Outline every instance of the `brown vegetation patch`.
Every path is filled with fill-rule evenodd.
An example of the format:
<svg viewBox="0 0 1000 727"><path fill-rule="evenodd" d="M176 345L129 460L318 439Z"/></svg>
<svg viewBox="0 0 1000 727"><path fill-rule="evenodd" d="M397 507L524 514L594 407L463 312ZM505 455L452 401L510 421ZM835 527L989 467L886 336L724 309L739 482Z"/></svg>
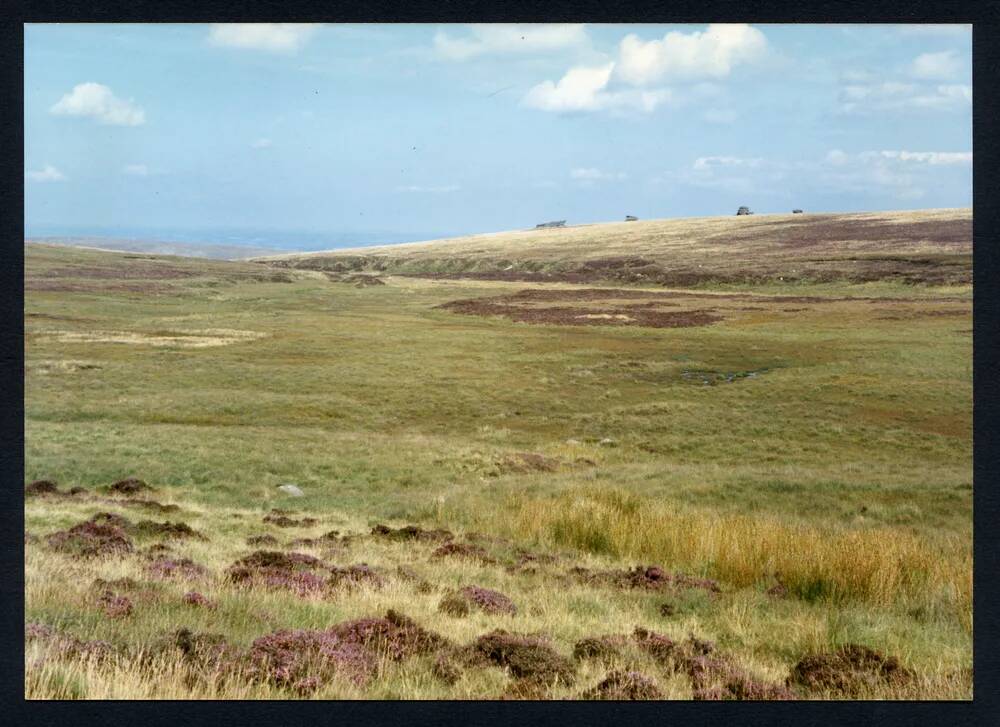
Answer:
<svg viewBox="0 0 1000 727"><path fill-rule="evenodd" d="M620 657L627 642L626 637L621 635L609 635L598 637L588 637L580 640L574 645L573 656L576 660L593 659L608 659Z"/></svg>
<svg viewBox="0 0 1000 727"><path fill-rule="evenodd" d="M672 328L706 326L725 319L706 309L683 311L660 311L642 305L597 309L570 306L530 307L497 303L495 298L479 298L452 301L435 307L456 313L481 316L502 316L514 321L535 324L586 326L593 325L634 326L656 328Z"/></svg>
<svg viewBox="0 0 1000 727"><path fill-rule="evenodd" d="M333 588L342 587L352 587L366 585L376 588L382 587L384 583L382 576L367 564L362 563L348 566L343 568L335 567L330 568L330 577L328 581L329 586Z"/></svg>
<svg viewBox="0 0 1000 727"><path fill-rule="evenodd" d="M183 539L190 538L205 541L206 537L186 524L181 522L157 522L148 520L144 520L135 524L133 529L136 534L147 536L158 536L173 539Z"/></svg>
<svg viewBox="0 0 1000 727"><path fill-rule="evenodd" d="M686 673L691 681L694 700L780 700L795 699L794 695L786 686L762 681L742 668L732 656L718 652L712 642L690 636L683 642L678 643L661 634L637 627L633 634L633 640L659 663L675 671Z"/></svg>
<svg viewBox="0 0 1000 727"><path fill-rule="evenodd" d="M277 545L279 541L273 535L267 534L249 536L246 540L247 545Z"/></svg>
<svg viewBox="0 0 1000 727"><path fill-rule="evenodd" d="M415 655L435 653L452 647L446 639L423 628L402 614L391 610L382 618L365 618L337 624L326 630L281 630L255 640L249 651L249 676L303 693L314 691L335 676L346 678L363 687L377 674L379 662L384 658L396 662Z"/></svg>
<svg viewBox="0 0 1000 727"><path fill-rule="evenodd" d="M301 596L320 593L326 588L329 571L319 559L309 555L300 553L285 553L274 551L257 551L237 561L227 569L226 574L229 581L236 584L248 586L259 585L266 588L290 590Z"/></svg>
<svg viewBox="0 0 1000 727"><path fill-rule="evenodd" d="M165 651L172 652L179 652L185 663L194 668L209 672L202 676L217 676L243 667L247 656L238 648L228 643L222 634L193 632L190 628L183 627L161 637L146 656L151 656Z"/></svg>
<svg viewBox="0 0 1000 727"><path fill-rule="evenodd" d="M99 640L84 641L63 633L47 625L35 622L30 622L25 625L25 643L41 642L54 649L60 657L72 659L94 659L102 661L114 655L115 650L110 642Z"/></svg>
<svg viewBox="0 0 1000 727"><path fill-rule="evenodd" d="M25 487L25 496L37 496L58 495L62 494L56 483L48 480L37 480L32 482Z"/></svg>
<svg viewBox="0 0 1000 727"><path fill-rule="evenodd" d="M153 500L137 498L132 499L107 501L125 507L149 510L158 513L172 513L179 512L181 508L175 504L163 504Z"/></svg>
<svg viewBox="0 0 1000 727"><path fill-rule="evenodd" d="M288 547L312 547L333 546L342 543L346 543L350 541L350 536L340 536L339 531L332 530L316 538L300 538L294 539L288 543Z"/></svg>
<svg viewBox="0 0 1000 727"><path fill-rule="evenodd" d="M641 565L631 569L621 570L593 571L582 567L575 567L570 570L570 575L584 582L591 583L602 583L624 589L662 590L667 589L701 589L713 595L721 592L718 583L712 579L692 577L679 572L671 574L657 565L645 566Z"/></svg>
<svg viewBox="0 0 1000 727"><path fill-rule="evenodd" d="M482 547L468 543L449 541L444 543L432 552L432 557L436 558L447 557L461 557L479 561L485 564L496 564L497 561L485 551Z"/></svg>
<svg viewBox="0 0 1000 727"><path fill-rule="evenodd" d="M800 685L809 690L833 692L850 696L860 694L884 684L897 685L913 680L914 675L912 671L902 666L896 657L884 655L865 646L848 644L833 652L805 656L793 667L786 683Z"/></svg>
<svg viewBox="0 0 1000 727"><path fill-rule="evenodd" d="M309 527L314 525L319 521L311 517L306 517L299 520L295 520L280 512L273 511L263 518L263 522L272 524L278 527Z"/></svg>
<svg viewBox="0 0 1000 727"><path fill-rule="evenodd" d="M516 452L505 456L496 462L496 466L501 474L515 473L520 474L525 474L541 472L549 473L557 471L560 465L560 460L537 453L531 452Z"/></svg>
<svg viewBox="0 0 1000 727"><path fill-rule="evenodd" d="M110 618L123 618L131 615L134 607L132 601L126 596L118 595L109 589L100 594L98 601L104 612Z"/></svg>
<svg viewBox="0 0 1000 727"><path fill-rule="evenodd" d="M152 490L154 489L141 479L130 477L113 483L109 488L109 491L116 494L127 495L133 495L142 491Z"/></svg>
<svg viewBox="0 0 1000 727"><path fill-rule="evenodd" d="M618 670L610 673L594 687L582 693L581 698L587 700L610 700L619 701L656 700L664 698L662 692L650 678L636 671L622 671Z"/></svg>
<svg viewBox="0 0 1000 727"><path fill-rule="evenodd" d="M393 540L444 541L452 540L454 536L450 531L442 529L426 530L415 525L409 525L396 529L387 526L383 524L376 524L372 529L371 534Z"/></svg>
<svg viewBox="0 0 1000 727"><path fill-rule="evenodd" d="M184 594L183 601L185 604L198 607L213 610L217 608L217 603L198 592L194 591L191 591Z"/></svg>
<svg viewBox="0 0 1000 727"><path fill-rule="evenodd" d="M203 566L187 558L180 558L160 557L155 559L145 567L150 575L160 578L170 578L179 577L185 579L197 579L208 575L208 570Z"/></svg>
<svg viewBox="0 0 1000 727"><path fill-rule="evenodd" d="M497 591L476 586L467 586L446 595L439 605L439 610L452 616L466 616L473 607L491 615L514 615L517 611L516 605L509 597Z"/></svg>
<svg viewBox="0 0 1000 727"><path fill-rule="evenodd" d="M547 638L541 636L511 633L504 630L495 630L479 637L472 646L473 650L496 664L507 668L515 679L545 684L560 683L571 684L576 676L573 662L554 651Z"/></svg>
<svg viewBox="0 0 1000 727"><path fill-rule="evenodd" d="M81 557L123 556L133 551L133 544L122 528L115 525L91 521L87 521L78 524L65 531L58 531L48 536L47 541L50 547L57 551Z"/></svg>
<svg viewBox="0 0 1000 727"><path fill-rule="evenodd" d="M515 552L516 558L515 562L507 566L506 570L511 573L533 573L538 572L539 566L545 564L550 564L556 562L557 558L553 555L540 553L535 553L519 548Z"/></svg>

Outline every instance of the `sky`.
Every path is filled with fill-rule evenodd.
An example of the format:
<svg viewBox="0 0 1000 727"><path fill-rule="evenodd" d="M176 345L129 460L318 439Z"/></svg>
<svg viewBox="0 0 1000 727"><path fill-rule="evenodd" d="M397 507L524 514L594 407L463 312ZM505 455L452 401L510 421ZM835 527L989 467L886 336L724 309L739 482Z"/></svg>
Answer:
<svg viewBox="0 0 1000 727"><path fill-rule="evenodd" d="M560 218L571 223L730 214L743 204L759 213L972 207L971 26L839 25L570 25L30 24L24 28L25 234L127 234L286 246L367 244L521 228Z"/></svg>

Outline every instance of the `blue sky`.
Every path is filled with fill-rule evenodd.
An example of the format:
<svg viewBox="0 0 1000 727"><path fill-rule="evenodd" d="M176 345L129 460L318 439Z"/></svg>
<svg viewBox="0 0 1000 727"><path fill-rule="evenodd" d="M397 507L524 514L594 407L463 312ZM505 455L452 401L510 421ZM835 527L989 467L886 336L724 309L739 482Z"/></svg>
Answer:
<svg viewBox="0 0 1000 727"><path fill-rule="evenodd" d="M197 231L202 238L243 230L257 231L258 242L278 243L282 233L334 233L366 242L517 228L556 218L577 222L734 213L742 203L759 212L872 210L972 206L971 35L970 26L650 25L473 26L451 25L118 25L29 25L25 27L25 221L27 234L78 230L111 234L125 230Z"/></svg>

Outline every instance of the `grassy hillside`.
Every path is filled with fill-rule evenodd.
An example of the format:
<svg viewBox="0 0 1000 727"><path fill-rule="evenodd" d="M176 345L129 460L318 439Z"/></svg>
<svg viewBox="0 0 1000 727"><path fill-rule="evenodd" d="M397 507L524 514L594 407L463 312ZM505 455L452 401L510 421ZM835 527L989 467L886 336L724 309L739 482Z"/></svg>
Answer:
<svg viewBox="0 0 1000 727"><path fill-rule="evenodd" d="M27 697L227 697L552 698L590 696L693 698L971 698L971 286L962 282L970 263L969 212L883 213L877 227L907 232L880 240L791 244L792 225L819 226L818 216L712 220L695 236L696 221L633 223L475 238L474 250L455 240L374 252L282 258L280 267L26 245L26 478L55 480L61 492L26 496ZM626 254L655 261L658 270L719 266L729 281L678 288L600 275L577 284L551 271ZM858 284L841 272L822 283L772 273L790 269L877 254L922 270L920 280L893 274ZM104 556L78 557L96 538L94 525L56 535L99 514L112 546ZM108 491L110 484L133 475L155 488L133 494ZM451 532L392 534L372 527L382 524ZM516 269L527 281L494 279L502 262ZM238 564L259 550L320 558L263 556ZM276 489L293 482L306 493L297 499ZM623 241L642 234L642 250Z"/></svg>
<svg viewBox="0 0 1000 727"><path fill-rule="evenodd" d="M367 271L505 280L611 281L673 285L817 282L845 281L856 283L878 280L938 284L971 284L971 209L847 214L762 215L639 221L507 232L418 243L259 258L269 264L336 272Z"/></svg>

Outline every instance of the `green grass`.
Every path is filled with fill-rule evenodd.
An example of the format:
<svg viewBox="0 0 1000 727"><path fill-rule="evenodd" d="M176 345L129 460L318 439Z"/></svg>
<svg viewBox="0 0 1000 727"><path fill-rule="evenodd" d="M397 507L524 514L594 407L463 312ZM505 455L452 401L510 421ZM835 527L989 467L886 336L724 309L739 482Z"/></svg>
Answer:
<svg viewBox="0 0 1000 727"><path fill-rule="evenodd" d="M793 317L770 310L696 329L539 326L435 310L442 302L522 290L529 284L391 278L386 286L357 289L306 271L290 271L287 283L253 280L257 266L236 263L224 277L215 263L184 261L192 276L159 280L155 293L100 289L100 280L79 277L89 288L72 292L28 289L26 304L26 477L92 488L133 474L157 486L156 499L181 503L189 523L213 538L181 549L218 572L247 549L242 538L265 529L258 514L288 502L274 486L293 481L308 493L292 506L322 519L315 533L334 527L360 532L384 519L502 534L527 547L560 550L574 562L609 565L649 562L721 579L725 593L719 602L685 604L679 624L656 623L656 598L509 576L500 568L430 563L424 550L381 546L344 556L389 568L410 562L441 587L470 583L498 588L528 608L513 628L548 632L566 654L579 637L647 625L683 638L687 628L721 643L775 680L804 653L854 641L898 655L920 675L920 698L968 698L972 679L956 675L971 664L971 287L921 288L891 282L760 287L753 293L879 297L884 303L845 302ZM213 588L225 605L200 621L165 597L124 625L103 619L85 599L86 585L99 572L139 573L139 560L96 567L51 556L41 544L28 544L27 619L62 625L77 636L142 645L167 628L196 624L244 645L270 629L246 617L248 605L221 585ZM794 532L811 542L865 542L855 553L870 586L840 587L820 568L814 582L802 575L794 599L769 599L767 548L747 560L705 548L682 553L655 532L657 511L688 524L738 517L748 533ZM440 591L423 595L395 582L386 589L331 603L300 603L294 596L255 595L280 627L318 626L396 606L428 627L469 640L500 623L488 616L457 622L436 612ZM123 692L102 669L65 663L28 691L36 696L190 696L201 693L177 675ZM507 679L497 670L446 688L430 678L427 663L406 663L361 696L452 697L497 695ZM266 337L209 348L59 341L59 331L178 335L207 329L250 330ZM42 279L48 269L131 264L111 253L27 246L26 277ZM904 548L927 567L927 587L879 585L870 559ZM41 535L80 521L94 508L32 500L26 504L26 530ZM556 472L498 474L497 462L512 452L537 452L563 462ZM915 305L894 298L961 297L962 316L909 316ZM607 520L572 517L572 504L596 491L614 499ZM691 384L682 371L737 372L765 369L764 375L711 386ZM671 697L688 698L686 683L661 674L661 686ZM881 320L874 310L908 311L901 319ZM805 572L821 550L797 553ZM601 679L598 669L585 673L584 686ZM878 697L911 697L913 692L887 691Z"/></svg>

